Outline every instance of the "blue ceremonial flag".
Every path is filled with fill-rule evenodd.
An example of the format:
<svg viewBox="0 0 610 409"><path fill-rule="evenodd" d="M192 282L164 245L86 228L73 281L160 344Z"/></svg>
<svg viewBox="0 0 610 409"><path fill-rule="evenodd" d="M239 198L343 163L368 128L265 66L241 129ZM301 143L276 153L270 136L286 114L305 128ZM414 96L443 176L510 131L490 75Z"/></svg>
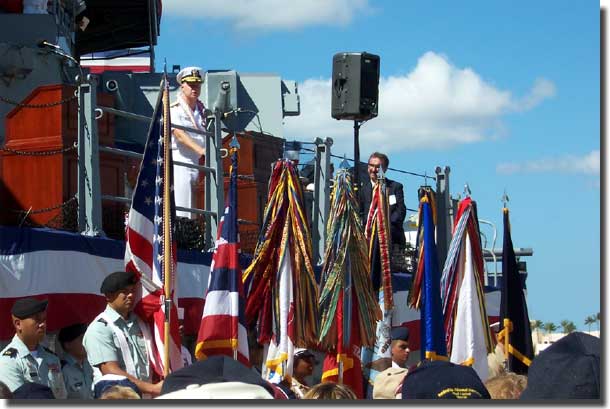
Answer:
<svg viewBox="0 0 610 409"><path fill-rule="evenodd" d="M447 360L447 356L440 289L440 269L439 271L435 239L435 227L431 205L425 196L422 200L424 240L424 263L423 286L420 315L421 317L421 359L439 360Z"/></svg>

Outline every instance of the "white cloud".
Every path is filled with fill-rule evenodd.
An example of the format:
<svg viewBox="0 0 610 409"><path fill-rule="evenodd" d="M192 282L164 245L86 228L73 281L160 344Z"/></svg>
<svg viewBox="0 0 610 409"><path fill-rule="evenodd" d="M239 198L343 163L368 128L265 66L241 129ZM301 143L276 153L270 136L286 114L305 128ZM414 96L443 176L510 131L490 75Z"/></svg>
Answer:
<svg viewBox="0 0 610 409"><path fill-rule="evenodd" d="M368 0L238 0L221 1L213 0L172 0L163 3L163 13L169 15L176 15L199 19L213 19L229 21L233 28L238 29L287 30L302 28L306 26L319 25L343 26L349 24L357 13L369 10Z"/></svg>
<svg viewBox="0 0 610 409"><path fill-rule="evenodd" d="M546 158L519 163L514 162L497 164L497 172L506 174L521 173L536 173L549 172L572 173L595 175L599 175L600 171L600 150L594 150L589 153L581 156L571 155L566 155L559 157Z"/></svg>
<svg viewBox="0 0 610 409"><path fill-rule="evenodd" d="M538 78L529 94L524 97L515 105L515 109L519 111L523 110L527 110L532 108L539 104L543 99L554 97L556 93L556 88L554 84L548 80L543 78Z"/></svg>
<svg viewBox="0 0 610 409"><path fill-rule="evenodd" d="M553 83L545 79L538 79L529 94L521 99L515 99L509 91L499 89L484 80L472 68L459 68L451 64L447 57L433 52L428 52L420 57L415 68L406 75L381 78L379 86L379 116L363 125L360 132L361 151L381 150L387 152L395 152L426 148L442 149L465 143L471 143L504 135L506 130L500 118L506 113L530 109L555 93ZM285 137L307 140L317 137L332 137L334 141L333 153L353 153L353 122L344 120L338 121L331 118L331 79L307 79L298 85L301 104L301 116L285 118Z"/></svg>

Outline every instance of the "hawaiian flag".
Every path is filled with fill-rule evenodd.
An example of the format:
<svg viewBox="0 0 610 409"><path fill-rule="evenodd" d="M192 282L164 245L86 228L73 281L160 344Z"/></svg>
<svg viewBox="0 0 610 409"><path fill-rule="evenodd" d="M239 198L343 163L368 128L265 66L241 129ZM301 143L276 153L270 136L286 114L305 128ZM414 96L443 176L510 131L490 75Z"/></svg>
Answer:
<svg viewBox="0 0 610 409"><path fill-rule="evenodd" d="M454 225L454 232L441 278L441 296L443 303L443 311L447 344L447 348L451 362L464 365L472 366L483 381L487 380L488 374L487 354L491 351L492 341L485 303L483 284L484 280L484 264L475 202L468 197L460 202Z"/></svg>
<svg viewBox="0 0 610 409"><path fill-rule="evenodd" d="M436 209L434 195L430 190L423 188L421 192L417 238L418 248L418 265L412 287L409 293L409 307L420 309L420 318L421 359L436 360L448 360L447 356L440 290L440 270L438 266L438 261L435 240L435 223Z"/></svg>
<svg viewBox="0 0 610 409"><path fill-rule="evenodd" d="M163 87L158 99L150 128L126 226L125 269L139 275L142 286L137 290L135 312L141 320L141 329L146 340L150 363L157 375L162 376L183 366L181 355L181 343L179 334L177 308L174 290L177 257L176 244L173 238L173 228L175 216L175 208L173 190L173 166L170 135L169 87L166 75L163 76ZM172 300L169 315L169 339L165 337L166 307L166 297ZM169 341L169 368L165 367L166 358L165 343ZM169 288L165 289L166 270L170 273Z"/></svg>
<svg viewBox="0 0 610 409"><path fill-rule="evenodd" d="M231 163L227 205L218 230L218 235L212 261L207 293L196 345L195 355L197 359L201 360L213 355L225 355L235 358L246 365L250 365L249 360L247 333L245 322L245 302L241 268L239 264L239 257L240 253L237 214L237 197L238 145L235 138L230 147Z"/></svg>
<svg viewBox="0 0 610 409"><path fill-rule="evenodd" d="M504 235L503 240L502 265L502 284L500 310L500 329L499 336L504 344L505 349L508 353L508 370L520 374L527 375L529 367L534 357L534 351L527 305L514 251L510 229L509 210L504 207L503 212Z"/></svg>

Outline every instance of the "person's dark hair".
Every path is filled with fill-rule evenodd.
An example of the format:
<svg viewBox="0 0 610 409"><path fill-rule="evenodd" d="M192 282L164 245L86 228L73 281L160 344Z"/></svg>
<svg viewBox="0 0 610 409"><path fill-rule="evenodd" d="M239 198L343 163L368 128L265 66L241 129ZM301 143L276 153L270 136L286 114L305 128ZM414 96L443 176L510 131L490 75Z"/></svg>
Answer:
<svg viewBox="0 0 610 409"><path fill-rule="evenodd" d="M0 382L0 399L12 399L13 397L13 395L11 391L8 386L1 381Z"/></svg>
<svg viewBox="0 0 610 409"><path fill-rule="evenodd" d="M333 382L324 382L314 386L305 393L303 399L328 399L332 400L337 399L352 399L356 400L357 397L352 390L348 387L342 384L338 384Z"/></svg>
<svg viewBox="0 0 610 409"><path fill-rule="evenodd" d="M369 160L373 157L380 159L382 163L382 167L384 171L385 172L386 172L389 166L389 160L388 156L382 153L378 152L374 152L369 156Z"/></svg>

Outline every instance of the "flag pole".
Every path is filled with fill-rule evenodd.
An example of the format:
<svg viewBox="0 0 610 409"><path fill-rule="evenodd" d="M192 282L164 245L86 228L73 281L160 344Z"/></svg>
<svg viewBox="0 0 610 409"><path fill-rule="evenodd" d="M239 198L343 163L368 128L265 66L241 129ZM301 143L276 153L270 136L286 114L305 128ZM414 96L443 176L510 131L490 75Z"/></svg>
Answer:
<svg viewBox="0 0 610 409"><path fill-rule="evenodd" d="M163 365L165 378L170 374L170 329L171 297L170 289L173 263L172 264L171 233L171 198L170 185L172 184L171 177L171 164L168 162L171 154L170 149L171 144L170 137L169 104L169 99L166 70L164 67L163 86L163 148L164 152L163 201L163 257L164 291L165 314L164 331L164 360Z"/></svg>

